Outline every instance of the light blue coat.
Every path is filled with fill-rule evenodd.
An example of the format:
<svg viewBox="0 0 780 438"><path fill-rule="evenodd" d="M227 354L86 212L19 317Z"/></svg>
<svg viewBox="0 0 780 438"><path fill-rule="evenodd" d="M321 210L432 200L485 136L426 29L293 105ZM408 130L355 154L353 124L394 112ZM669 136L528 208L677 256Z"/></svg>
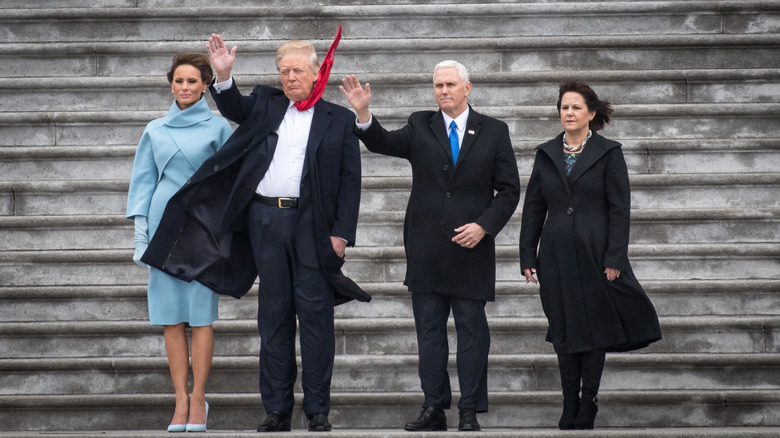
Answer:
<svg viewBox="0 0 780 438"><path fill-rule="evenodd" d="M199 102L184 110L180 110L175 100L166 116L152 121L146 126L136 151L127 202L126 217L131 218L137 215L148 217L148 239L154 235L168 201L200 166L219 149L232 133L228 120L213 114L205 99L201 98ZM151 268L148 293L150 322L155 325L172 325L188 321L191 326L210 325L217 316L217 295L197 282L184 282L153 268Z"/></svg>

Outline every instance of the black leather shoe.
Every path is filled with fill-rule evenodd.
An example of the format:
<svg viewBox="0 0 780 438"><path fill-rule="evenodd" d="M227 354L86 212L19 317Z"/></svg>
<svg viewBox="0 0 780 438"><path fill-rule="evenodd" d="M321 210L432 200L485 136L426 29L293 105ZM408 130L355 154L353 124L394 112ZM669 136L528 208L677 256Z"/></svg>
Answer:
<svg viewBox="0 0 780 438"><path fill-rule="evenodd" d="M311 414L313 415L308 416L309 423L308 428L309 431L318 432L316 431L323 432L331 431L332 427L328 420L328 414L324 413Z"/></svg>
<svg viewBox="0 0 780 438"><path fill-rule="evenodd" d="M459 422L458 431L480 431L481 428L477 420L476 415L475 409L466 408L460 409L459 416Z"/></svg>
<svg viewBox="0 0 780 438"><path fill-rule="evenodd" d="M405 430L410 431L447 431L446 416L442 408L441 409L430 407L422 407L418 417L415 421L407 423L404 427Z"/></svg>
<svg viewBox="0 0 780 438"><path fill-rule="evenodd" d="M258 426L257 432L270 432L291 431L290 416L278 411L273 411L269 413L263 423Z"/></svg>

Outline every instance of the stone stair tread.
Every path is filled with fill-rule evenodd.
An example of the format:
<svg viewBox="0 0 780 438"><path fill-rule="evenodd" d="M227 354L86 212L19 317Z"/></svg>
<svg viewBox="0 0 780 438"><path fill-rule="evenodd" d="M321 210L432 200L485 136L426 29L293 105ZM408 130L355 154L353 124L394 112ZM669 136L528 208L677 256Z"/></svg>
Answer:
<svg viewBox="0 0 780 438"><path fill-rule="evenodd" d="M0 285L0 299L37 299L79 297L92 298L123 297L146 297L146 285L78 285L28 286L14 286ZM644 289L651 294L663 292L673 293L679 293L687 291L695 292L732 293L741 290L753 290L763 292L780 293L780 279L743 279L736 285L733 280L712 279L690 280L643 280L642 284ZM360 282L361 287L372 295L406 296L410 293L401 282ZM499 281L496 285L497 295L508 295L523 294L538 295L538 288L519 279L515 281ZM256 296L257 291L256 286L246 297Z"/></svg>
<svg viewBox="0 0 780 438"><path fill-rule="evenodd" d="M777 366L777 353L635 353L631 354L607 354L607 368L646 367L660 367L659 370L668 368L691 367L762 366L773 367ZM80 357L0 358L0 371L7 372L99 370L111 370L117 372L145 369L159 369L163 371L168 369L167 359L163 356L126 356L122 357ZM335 356L334 368L363 367L402 367L417 366L418 358L416 354L345 354ZM534 366L557 367L557 358L555 354L547 353L522 353L518 354L494 353L489 356L491 367L513 366L534 367ZM257 356L253 355L240 356L216 355L213 360L212 370L230 370L247 369L254 370L258 368ZM450 354L450 363L455 364L455 354Z"/></svg>
<svg viewBox="0 0 780 438"><path fill-rule="evenodd" d="M3 336L42 335L57 333L70 336L85 335L144 335L163 332L161 327L149 325L148 321L131 320L75 321L36 321L0 322ZM668 316L660 315L659 319L662 329L692 329L699 328L715 330L753 328L760 327L768 330L780 328L780 315L717 315ZM335 319L335 328L337 332L347 333L398 330L414 330L414 321L412 316L404 317L350 318ZM528 317L499 316L490 318L491 331L506 331L547 330L547 319L541 316ZM251 319L215 320L214 327L215 335L256 333L256 319ZM449 323L450 328L455 327L451 317Z"/></svg>
<svg viewBox="0 0 780 438"><path fill-rule="evenodd" d="M735 426L731 427L665 427L643 428L598 428L598 436L607 438L775 438L780 435L780 427L756 427ZM54 431L46 431L46 436L74 438L131 438L140 437L157 438L170 437L169 432L162 430L106 430L84 431ZM390 429L386 428L370 429L336 427L327 436L334 438L427 438L433 435L429 432L409 432L403 430L399 427ZM480 438L571 438L572 431L560 431L549 428L536 428L532 427L519 429L484 427L478 434ZM206 437L223 437L227 435L238 438L257 438L257 432L247 429L240 430L227 428L215 429L199 435ZM304 428L297 428L283 434L286 438L309 438L313 435ZM22 438L37 438L41 436L41 432L12 432L2 436ZM463 432L450 431L437 433L436 437L462 436Z"/></svg>
<svg viewBox="0 0 780 438"><path fill-rule="evenodd" d="M738 220L774 219L780 218L780 207L759 207L748 209L722 208L685 208L675 209L649 208L632 210L631 217L632 221L662 221L666 220L683 221ZM123 215L100 214L88 215L72 215L26 216L0 216L0 229L29 229L54 227L59 228L93 226L125 226L129 227L133 224ZM398 222L403 220L406 211L361 211L358 222L373 223ZM518 219L522 215L521 206L514 214L514 219Z"/></svg>
<svg viewBox="0 0 780 438"><path fill-rule="evenodd" d="M768 390L699 390L607 390L599 392L599 399L614 404L618 404L617 400L628 401L640 399L644 402L670 402L693 401L707 403L721 404L760 400L766 403L780 403L780 391L772 389ZM0 397L0 408L45 405L53 407L98 406L123 407L143 405L156 406L166 404L173 398L173 394L67 394L65 395L23 395ZM390 405L400 403L418 403L422 395L416 392L387 392L381 393L357 392L332 394L333 404L346 405ZM537 401L558 403L560 399L559 391L540 391L532 390L507 392L495 391L491 393L491 400L494 404L531 403ZM250 403L257 404L260 398L260 393L215 393L209 395L209 399L222 406L238 405ZM301 393L296 393L296 402L300 403ZM453 388L453 397L457 398L458 392Z"/></svg>
<svg viewBox="0 0 780 438"><path fill-rule="evenodd" d="M624 151L672 152L719 151L771 151L780 150L780 138L755 138L725 139L721 138L701 139L621 139ZM68 144L56 145L47 145L8 146L0 147L0 159L7 160L41 159L127 157L132 159L137 148L137 144L89 145ZM524 137L512 140L516 154L522 154L533 153L541 140ZM370 152L361 146L361 155L377 158L383 156Z"/></svg>
<svg viewBox="0 0 780 438"><path fill-rule="evenodd" d="M741 173L735 174L713 173L683 174L629 174L632 187L638 187L658 185L699 185L703 186L720 185L771 185L780 183L780 172L766 172L762 173ZM17 192L68 192L93 191L126 191L130 185L128 180L86 180L72 181L52 180L50 181L0 181L0 192L13 190ZM398 176L366 177L362 178L362 189L411 189L411 176ZM520 175L521 183L527 183L529 175Z"/></svg>
<svg viewBox="0 0 780 438"><path fill-rule="evenodd" d="M739 245L715 243L688 243L682 242L664 244L660 243L640 244L629 244L629 253L630 257L650 257L689 256L712 257L719 258L729 256L767 256L774 257L780 255L780 246L773 242L759 243L743 243ZM28 250L6 251L0 252L0 263L15 263L70 262L84 263L95 262L126 262L128 250L102 249L90 249L86 250L50 250L44 251ZM349 255L351 260L368 259L405 258L403 246L381 247L359 247L349 248ZM496 245L496 255L497 259L516 257L517 245Z"/></svg>

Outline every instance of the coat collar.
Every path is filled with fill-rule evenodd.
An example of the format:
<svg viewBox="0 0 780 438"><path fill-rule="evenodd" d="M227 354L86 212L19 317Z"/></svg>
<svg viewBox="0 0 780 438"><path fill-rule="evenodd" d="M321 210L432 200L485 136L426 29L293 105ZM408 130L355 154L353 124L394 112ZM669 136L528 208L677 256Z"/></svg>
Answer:
<svg viewBox="0 0 780 438"><path fill-rule="evenodd" d="M203 121L211 119L214 115L206 102L205 98L201 97L199 101L190 107L182 111L178 106L175 100L173 102L168 113L164 117L164 123L166 126L178 128L191 126Z"/></svg>
<svg viewBox="0 0 780 438"><path fill-rule="evenodd" d="M563 133L559 134L556 138L540 145L537 149L543 152L550 157L558 170L561 177L567 182L567 186L573 185L577 180L581 176L603 156L611 149L615 147L620 147L619 143L608 140L594 131L592 135L576 162L569 175L565 175L565 169L564 156L562 148L562 141Z"/></svg>

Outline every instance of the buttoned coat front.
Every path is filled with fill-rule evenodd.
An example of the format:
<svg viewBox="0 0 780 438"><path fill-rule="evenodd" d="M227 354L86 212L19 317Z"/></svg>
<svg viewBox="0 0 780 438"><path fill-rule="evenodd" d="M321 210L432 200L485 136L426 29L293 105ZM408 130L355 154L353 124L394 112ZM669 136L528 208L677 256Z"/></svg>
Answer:
<svg viewBox="0 0 780 438"><path fill-rule="evenodd" d="M357 131L358 136L370 151L407 159L412 167L412 187L404 222L404 244L406 253L407 269L404 283L412 293L437 293L486 301L495 300L496 263L495 258L495 238L513 214L519 201L520 187L517 165L506 124L470 109L465 132L457 162L454 166L442 111L422 111L411 115L406 126L396 131L386 131L375 117L367 131ZM488 233L474 248L464 248L452 241L457 227L473 222L480 224Z"/></svg>
<svg viewBox="0 0 780 438"><path fill-rule="evenodd" d="M562 134L538 147L523 206L520 240L521 269L537 269L542 305L549 324L547 339L558 353L570 354L600 349L611 351L626 351L641 348L661 338L658 319L654 308L635 276L628 258L630 215L630 188L627 170L620 144L594 133L567 177L562 146ZM621 270L620 277L611 282L605 278L605 267Z"/></svg>

